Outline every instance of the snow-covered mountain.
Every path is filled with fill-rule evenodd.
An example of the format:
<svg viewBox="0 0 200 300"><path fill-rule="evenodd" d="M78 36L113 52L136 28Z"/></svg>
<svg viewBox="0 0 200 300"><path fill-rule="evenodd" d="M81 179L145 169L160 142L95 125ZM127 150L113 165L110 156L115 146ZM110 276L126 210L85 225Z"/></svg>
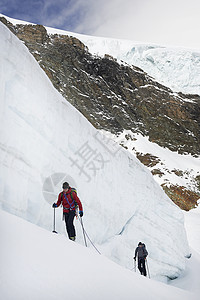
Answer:
<svg viewBox="0 0 200 300"><path fill-rule="evenodd" d="M111 53L117 57L126 53L127 42L86 36L81 36L51 28L47 28L49 35L44 26L34 25L28 25L24 22L7 18L1 18L2 22L23 41L44 70L58 91L85 116L96 128L104 129L104 133L122 145L139 159L151 172L170 198L183 209L188 210L196 206L200 193L200 162L199 158L200 148L199 124L200 96L178 94L158 83L142 70L124 63L120 64L114 59L107 55L103 58L91 55L83 43L76 38L67 36L67 34L80 38L89 48L91 52L100 54ZM171 70L166 73L171 77ZM10 20L15 26L5 20ZM165 70L158 64L160 70ZM172 66L177 67L175 62ZM61 32L63 35L56 34Z"/></svg>
<svg viewBox="0 0 200 300"><path fill-rule="evenodd" d="M1 208L51 231L53 211L51 205L54 201L63 181L67 179L77 190L84 207L84 223L92 240L104 254L120 264L130 269L132 265L133 251L140 239L147 244L149 254L149 261L152 277L161 279L162 277L175 278L184 270L186 257L190 254L184 227L183 215L181 211L165 194L153 178L152 174L132 155L111 141L107 139L97 130L69 103L57 92L50 81L21 41L10 32L7 27L0 23L0 36L1 96L0 161L1 165L0 178L0 198ZM57 211L57 231L64 233L64 226L61 220L61 212ZM77 228L78 234L78 242L82 242L80 228Z"/></svg>
<svg viewBox="0 0 200 300"><path fill-rule="evenodd" d="M200 94L200 51L187 48L173 47L168 47L160 45L143 43L127 40L90 36L48 27L46 27L49 34L57 34L73 36L75 37L84 43L92 54L103 56L106 54L110 55L119 60L117 61L122 61L140 68L156 79L159 82L177 92L181 92L187 94ZM13 24L30 24L30 23L7 17L5 18ZM0 16L4 16L1 13Z"/></svg>
<svg viewBox="0 0 200 300"><path fill-rule="evenodd" d="M193 290L189 292L151 280L140 275L136 272L127 270L110 261L102 255L87 249L84 247L68 240L63 236L59 235L55 235L26 221L14 216L0 210L0 237L1 249L0 262L1 266L0 271L0 283L1 299L24 300L24 299L35 300L54 300L69 299L74 300L91 299L96 300L109 299L122 300L137 299L144 300L148 299L161 300L198 300L199 285L193 283L198 282L198 275L193 281L188 280ZM195 262L197 267L200 265L197 259Z"/></svg>
<svg viewBox="0 0 200 300"><path fill-rule="evenodd" d="M159 82L177 92L182 92L188 94L200 94L200 51L190 49L186 49L178 47L166 47L161 45L140 43L132 41L126 40L115 39L89 36L46 27L49 34L56 34L54 33L65 34L76 37L86 45L91 53L102 56L106 54L110 55L119 60L117 61L122 61L140 68L156 79Z"/></svg>

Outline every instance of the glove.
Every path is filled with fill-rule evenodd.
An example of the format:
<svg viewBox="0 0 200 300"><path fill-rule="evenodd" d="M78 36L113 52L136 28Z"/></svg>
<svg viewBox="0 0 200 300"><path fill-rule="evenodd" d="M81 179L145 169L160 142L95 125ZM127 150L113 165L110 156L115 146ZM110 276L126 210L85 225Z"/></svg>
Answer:
<svg viewBox="0 0 200 300"><path fill-rule="evenodd" d="M57 204L55 203L53 203L52 207L55 208L57 207Z"/></svg>
<svg viewBox="0 0 200 300"><path fill-rule="evenodd" d="M136 257L134 257L135 262L136 261Z"/></svg>
<svg viewBox="0 0 200 300"><path fill-rule="evenodd" d="M81 217L83 217L83 211L79 211L80 218Z"/></svg>

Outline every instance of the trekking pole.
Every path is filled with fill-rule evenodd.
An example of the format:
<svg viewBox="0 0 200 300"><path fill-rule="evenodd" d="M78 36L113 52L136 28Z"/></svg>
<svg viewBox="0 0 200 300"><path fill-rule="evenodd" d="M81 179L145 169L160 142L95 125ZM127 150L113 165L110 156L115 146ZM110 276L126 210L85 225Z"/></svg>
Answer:
<svg viewBox="0 0 200 300"><path fill-rule="evenodd" d="M134 260L134 269L136 273L136 260Z"/></svg>
<svg viewBox="0 0 200 300"><path fill-rule="evenodd" d="M87 247L86 237L85 234L85 230L83 224L81 216L80 218L80 222L82 227L84 239L85 245Z"/></svg>
<svg viewBox="0 0 200 300"><path fill-rule="evenodd" d="M134 270L136 273L136 262L133 258L134 262L134 267L130 270Z"/></svg>
<svg viewBox="0 0 200 300"><path fill-rule="evenodd" d="M150 274L148 265L147 260L146 258L145 261L147 268L148 277L150 278Z"/></svg>
<svg viewBox="0 0 200 300"><path fill-rule="evenodd" d="M101 255L101 253L94 244L91 240L86 231L83 225L83 221L82 224L82 228L84 229L84 233L86 237L87 237L91 244L100 255ZM80 218L79 219L79 220L81 224L82 219ZM80 220L81 219L81 221Z"/></svg>
<svg viewBox="0 0 200 300"><path fill-rule="evenodd" d="M138 261L138 254L137 252L135 259L133 257L134 263L134 267L130 270L133 270L133 268L136 273L136 258Z"/></svg>
<svg viewBox="0 0 200 300"><path fill-rule="evenodd" d="M58 232L55 230L55 206L54 208L54 214L53 227L53 231L51 232L56 233Z"/></svg>
<svg viewBox="0 0 200 300"><path fill-rule="evenodd" d="M97 252L101 255L101 253L94 244L89 237L86 231L85 230L85 234L88 239Z"/></svg>

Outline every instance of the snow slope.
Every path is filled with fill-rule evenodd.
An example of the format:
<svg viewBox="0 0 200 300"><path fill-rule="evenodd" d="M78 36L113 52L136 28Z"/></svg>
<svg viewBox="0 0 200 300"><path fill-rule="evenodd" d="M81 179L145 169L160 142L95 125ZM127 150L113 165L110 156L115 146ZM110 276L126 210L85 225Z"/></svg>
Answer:
<svg viewBox="0 0 200 300"><path fill-rule="evenodd" d="M198 207L189 211L190 212L184 212L185 221L185 225L188 238L189 244L191 248L192 256L188 261L185 272L178 278L177 279L170 282L171 285L178 287L185 290L194 292L199 295L200 293L200 279L199 275L200 265L200 234L199 236L200 228L200 205L198 205Z"/></svg>
<svg viewBox="0 0 200 300"><path fill-rule="evenodd" d="M15 216L9 214L0 210L0 236L1 250L0 261L1 265L0 272L0 287L1 299L8 300L22 300L26 299L33 300L54 300L69 299L74 300L83 299L92 300L109 299L122 300L137 299L144 300L148 299L161 300L189 300L197 300L198 294L188 292L145 278L137 273L129 271L108 260L107 258L66 239L62 236L49 232Z"/></svg>
<svg viewBox="0 0 200 300"><path fill-rule="evenodd" d="M169 87L174 91L192 94L200 94L200 50L194 50L189 48L171 47L153 44L142 43L134 41L90 36L75 33L52 28L46 27L49 34L62 34L76 37L84 43L92 54L96 54L102 56L108 54L116 58L120 61L126 62L130 65L134 65L142 69L159 82ZM12 24L30 24L30 23L6 17Z"/></svg>
<svg viewBox="0 0 200 300"><path fill-rule="evenodd" d="M0 83L1 96L0 109L0 204L1 208L51 231L53 212L51 206L60 190L62 182L67 179L73 186L78 188L78 193L83 203L84 209L84 223L91 238L104 254L116 262L130 269L132 268L132 259L134 250L140 240L146 243L149 253L149 261L152 277L160 279L168 277L173 278L180 275L185 268L186 257L190 254L184 227L183 214L179 208L173 204L153 178L151 174L137 159L115 143L104 138L84 117L57 92L26 47L0 22L0 38L1 42L0 53L1 78ZM61 219L61 209L57 209L57 220L56 227L59 232L64 233L65 229ZM82 243L82 236L77 225L78 242Z"/></svg>
<svg viewBox="0 0 200 300"><path fill-rule="evenodd" d="M154 175L154 179L160 184L184 186L189 190L199 193L196 177L200 175L200 156L194 157L189 154L180 154L174 151L169 150L168 148L164 148L155 143L149 141L148 136L143 136L140 134L136 134L129 130L124 130L121 134L117 136L108 132L102 132L107 136L111 138L119 144L123 144L129 152L136 156L137 153L147 154L147 153L157 158L157 164L147 168L151 171L157 168L162 173L162 177L160 174ZM126 136L129 136L129 140L127 140Z"/></svg>
<svg viewBox="0 0 200 300"><path fill-rule="evenodd" d="M188 240L190 245L194 250L200 254L200 234L199 236L200 228L200 200L197 208L193 209L188 212L184 212L185 221L185 225L188 237Z"/></svg>

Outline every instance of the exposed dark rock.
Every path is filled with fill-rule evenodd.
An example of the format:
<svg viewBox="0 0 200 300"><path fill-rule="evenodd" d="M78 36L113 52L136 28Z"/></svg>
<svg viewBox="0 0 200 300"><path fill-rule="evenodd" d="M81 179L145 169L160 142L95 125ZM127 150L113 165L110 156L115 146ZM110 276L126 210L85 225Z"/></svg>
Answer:
<svg viewBox="0 0 200 300"><path fill-rule="evenodd" d="M168 196L168 197L172 199L174 203L184 210L188 211L191 209L196 207L197 205L197 200L199 199L199 195L196 193L186 189L185 187L176 185L170 185L170 186L163 184L162 187Z"/></svg>
<svg viewBox="0 0 200 300"><path fill-rule="evenodd" d="M152 167L156 166L160 161L160 159L159 158L148 153L146 154L138 153L137 151L136 155L137 157L145 166Z"/></svg>
<svg viewBox="0 0 200 300"><path fill-rule="evenodd" d="M180 177L183 177L184 173L182 170L179 170L175 169L171 171L174 173L176 173L174 174Z"/></svg>
<svg viewBox="0 0 200 300"><path fill-rule="evenodd" d="M198 175L198 177L197 175L195 179L196 181L196 185L198 192L200 198L200 175Z"/></svg>
<svg viewBox="0 0 200 300"><path fill-rule="evenodd" d="M154 169L151 171L152 175L155 175L153 176L158 175L160 177L161 177L165 174L159 169Z"/></svg>

